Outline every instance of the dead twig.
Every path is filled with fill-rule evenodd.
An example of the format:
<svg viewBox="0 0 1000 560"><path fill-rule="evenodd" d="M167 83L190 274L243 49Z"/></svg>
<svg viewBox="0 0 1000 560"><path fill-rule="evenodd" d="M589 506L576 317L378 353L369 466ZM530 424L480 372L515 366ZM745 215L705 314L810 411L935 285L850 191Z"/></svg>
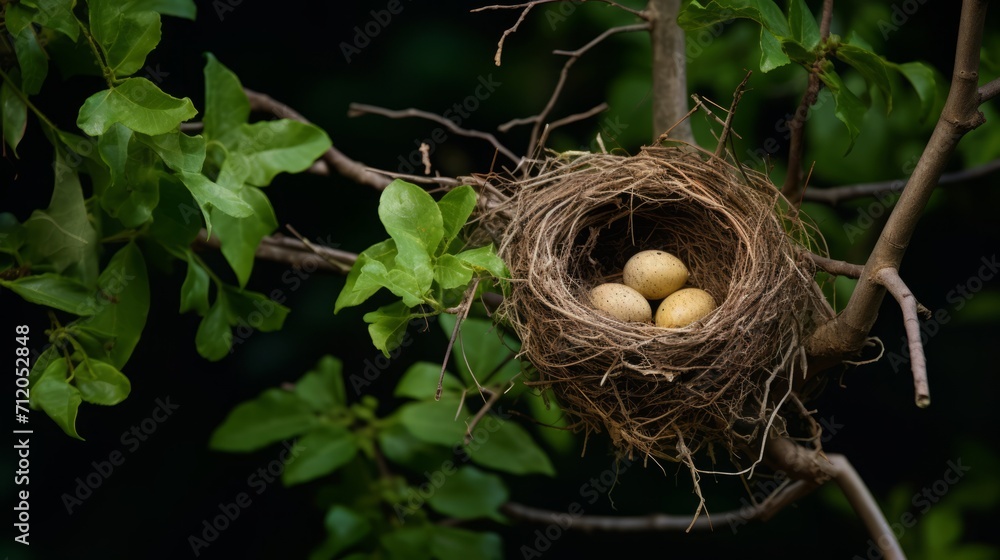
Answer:
<svg viewBox="0 0 1000 560"><path fill-rule="evenodd" d="M916 298L900 276L897 269L889 267L879 270L874 277L877 282L886 288L895 299L901 308L908 342L910 363L914 381L915 395L915 402L918 407L925 408L930 405L930 399L925 356L922 347L918 310L919 305Z"/></svg>
<svg viewBox="0 0 1000 560"><path fill-rule="evenodd" d="M461 324L467 316L475 299L475 294L480 280L477 276L469 285L458 308L455 310L456 322L442 361L442 368L435 394L435 400L440 400L443 390L443 383L447 365L450 356L456 340L460 332Z"/></svg>
<svg viewBox="0 0 1000 560"><path fill-rule="evenodd" d="M262 260L283 263L298 268L325 270L340 273L347 273L357 258L356 254L334 248L312 245L312 249L301 241L276 234L262 239L256 250L255 257ZM215 249L221 248L221 240L214 234L209 238L204 228L199 233L194 245Z"/></svg>
<svg viewBox="0 0 1000 560"><path fill-rule="evenodd" d="M906 178L897 180L875 182L807 190L804 194L804 200L835 205L843 201L870 196L878 197L890 193L896 193L902 191L907 182ZM956 172L943 173L937 181L938 186L954 184L979 178L1000 170L1000 158L984 164Z"/></svg>
<svg viewBox="0 0 1000 560"><path fill-rule="evenodd" d="M803 251L812 261L817 267L830 274L852 278L860 278L864 268L863 265L856 264L824 257L808 251Z"/></svg>
<svg viewBox="0 0 1000 560"><path fill-rule="evenodd" d="M737 87L733 95L733 100L728 112L724 125L714 156L719 158L725 146L727 139L730 133L732 124L732 119L744 92L749 79L752 75L752 71L748 71L745 77Z"/></svg>

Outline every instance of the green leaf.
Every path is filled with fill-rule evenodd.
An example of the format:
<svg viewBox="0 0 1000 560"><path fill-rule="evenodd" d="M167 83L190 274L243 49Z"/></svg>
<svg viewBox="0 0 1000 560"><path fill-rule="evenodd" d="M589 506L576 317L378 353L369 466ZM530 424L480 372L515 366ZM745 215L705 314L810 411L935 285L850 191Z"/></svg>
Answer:
<svg viewBox="0 0 1000 560"><path fill-rule="evenodd" d="M77 281L54 273L45 273L23 277L12 281L0 279L0 285L13 291L29 302L80 315L90 314L94 312L91 302L94 296L92 291Z"/></svg>
<svg viewBox="0 0 1000 560"><path fill-rule="evenodd" d="M135 131L150 135L164 134L173 130L182 122L195 116L197 112L189 98L175 98L161 91L156 85L144 78L128 78L115 87L91 95L83 104L79 112L77 123L81 130L92 136L97 136L106 132L114 123L119 122Z"/></svg>
<svg viewBox="0 0 1000 560"><path fill-rule="evenodd" d="M294 392L303 400L308 403L313 411L319 413L326 413L337 407L346 407L346 393L342 370L342 364L340 360L329 355L324 355L313 369L309 371L299 379L295 386Z"/></svg>
<svg viewBox="0 0 1000 560"><path fill-rule="evenodd" d="M288 307L282 305L259 293L246 290L237 289L230 286L224 286L228 311L228 320L230 325L235 326L247 325L261 332L269 332L280 330L290 310Z"/></svg>
<svg viewBox="0 0 1000 560"><path fill-rule="evenodd" d="M435 264L434 273L434 278L442 289L450 289L467 286L471 280L473 275L473 269L456 256L449 254L445 254L438 258Z"/></svg>
<svg viewBox="0 0 1000 560"><path fill-rule="evenodd" d="M394 396L416 399L429 399L434 397L441 372L441 365L428 362L417 362L408 368L398 382L394 391ZM443 394L449 394L458 395L464 390L464 386L452 373L446 372L443 383Z"/></svg>
<svg viewBox="0 0 1000 560"><path fill-rule="evenodd" d="M472 186L464 185L455 188L444 195L437 203L442 217L443 237L437 252L439 254L447 249L463 228L476 205L476 195Z"/></svg>
<svg viewBox="0 0 1000 560"><path fill-rule="evenodd" d="M189 250L187 254L187 272L181 289L179 313L184 313L193 310L203 317L209 310L209 294L210 278L208 273Z"/></svg>
<svg viewBox="0 0 1000 560"><path fill-rule="evenodd" d="M234 408L219 427L212 434L209 445L213 450L236 452L254 451L272 443L302 434L313 429L319 425L319 420L312 412L308 404L293 393L273 388L265 391L256 398L242 403Z"/></svg>
<svg viewBox="0 0 1000 560"><path fill-rule="evenodd" d="M397 420L378 432L377 441L380 449L387 459L418 473L438 469L445 462L453 459L451 448L425 442L416 437L403 425Z"/></svg>
<svg viewBox="0 0 1000 560"><path fill-rule="evenodd" d="M521 372L520 363L512 357L519 349L519 343L512 337L508 335L501 336L491 321L475 318L467 318L462 322L460 335L453 350L453 360L468 388L480 384L503 384ZM450 337L454 328L456 318L452 315L441 315L438 322L446 336Z"/></svg>
<svg viewBox="0 0 1000 560"><path fill-rule="evenodd" d="M906 78L915 90L920 100L921 113L925 116L929 115L935 104L937 93L937 83L936 74L933 68L926 64L921 62L912 62L901 64L893 64L892 66Z"/></svg>
<svg viewBox="0 0 1000 560"><path fill-rule="evenodd" d="M488 272L496 278L505 278L509 277L509 273L504 262L496 253L492 243L490 245L474 249L464 251L455 255L457 259L473 267L475 271L484 270Z"/></svg>
<svg viewBox="0 0 1000 560"><path fill-rule="evenodd" d="M766 28L762 28L760 34L760 43L761 53L760 65L761 71L765 73L789 63L791 58L786 54L781 41L778 37L769 32Z"/></svg>
<svg viewBox="0 0 1000 560"><path fill-rule="evenodd" d="M197 330L195 340L198 354L211 361L219 361L229 353L232 343L232 334L227 316L228 311L224 293L220 290L215 302L201 321Z"/></svg>
<svg viewBox="0 0 1000 560"><path fill-rule="evenodd" d="M75 425L79 406L82 401L81 393L77 388L69 384L67 380L68 366L65 358L60 358L51 362L31 389L30 398L32 407L41 409L60 426L66 434L77 439L84 440L77 432Z"/></svg>
<svg viewBox="0 0 1000 560"><path fill-rule="evenodd" d="M16 156L16 149L26 131L27 113L27 107L23 100L14 92L13 84L5 80L0 85L0 117L3 123L3 139L9 145ZM8 74L13 83L19 82L20 71L14 67Z"/></svg>
<svg viewBox="0 0 1000 560"><path fill-rule="evenodd" d="M132 228L137 227L149 221L159 201L159 186L161 175L160 158L147 146L136 141L131 130L116 122L105 134L98 137L98 149L102 159L110 169L111 181L101 197L101 205L109 215L118 219L126 227Z"/></svg>
<svg viewBox="0 0 1000 560"><path fill-rule="evenodd" d="M891 111L892 105L891 87L888 75L888 70L892 65L882 57L866 49L850 44L842 44L836 49L835 56L857 70L865 79L869 86L875 86L886 101L887 112Z"/></svg>
<svg viewBox="0 0 1000 560"><path fill-rule="evenodd" d="M761 55L760 68L765 73L791 61L782 48L781 39L792 37L792 31L789 27L789 22L773 0L713 0L703 5L698 0L694 0L679 14L678 23L682 28L691 31L739 18L750 19L761 25L760 39Z"/></svg>
<svg viewBox="0 0 1000 560"><path fill-rule="evenodd" d="M461 403L460 399L453 396L445 395L438 401L411 402L400 407L397 412L402 423L415 437L424 442L451 447L462 442L466 431L466 425L462 414L455 415L459 410Z"/></svg>
<svg viewBox="0 0 1000 560"><path fill-rule="evenodd" d="M472 466L467 466L459 469L446 480L428 500L428 504L439 513L458 519L488 518L502 520L499 508L507 501L509 494L501 478L497 475L485 473Z"/></svg>
<svg viewBox="0 0 1000 560"><path fill-rule="evenodd" d="M334 504L327 512L324 521L328 534L328 541L332 545L324 550L332 558L336 557L339 553L350 548L372 532L371 523L364 517L355 511L340 504Z"/></svg>
<svg viewBox="0 0 1000 560"><path fill-rule="evenodd" d="M380 538L380 545L388 554L389 560L431 560L430 543L434 526L429 525L414 527L404 527L389 533L383 533Z"/></svg>
<svg viewBox="0 0 1000 560"><path fill-rule="evenodd" d="M208 61L204 69L205 89L204 132L206 137L214 140L223 138L231 131L236 130L248 121L250 113L250 105L237 76L220 62L212 53L206 53Z"/></svg>
<svg viewBox="0 0 1000 560"><path fill-rule="evenodd" d="M38 9L31 14L31 19L42 26L56 30L76 41L79 34L79 26L73 11L76 0L35 0L34 4ZM8 4L7 8L8 22L9 24L12 5Z"/></svg>
<svg viewBox="0 0 1000 560"><path fill-rule="evenodd" d="M262 239L276 230L278 226L277 219L268 197L260 189L253 187L243 187L238 194L239 198L253 209L253 214L245 217L233 217L216 209L211 210L211 218L213 226L221 241L221 251L235 273L240 286L244 287L249 279L255 260L256 250Z"/></svg>
<svg viewBox="0 0 1000 560"><path fill-rule="evenodd" d="M368 262L375 261L382 263L385 268L392 267L397 253L395 243L391 238L370 247L360 254L348 275L344 287L339 294L335 304L335 314L344 308L359 305L376 293L383 286L369 275L362 274L364 267Z"/></svg>
<svg viewBox="0 0 1000 560"><path fill-rule="evenodd" d="M90 31L103 53L106 63L116 77L129 76L143 67L146 57L159 43L161 34L161 23L159 14L153 11L134 9L131 2L122 2L118 0L88 0Z"/></svg>
<svg viewBox="0 0 1000 560"><path fill-rule="evenodd" d="M331 145L331 141L325 132L313 125L291 120L283 119L241 125L227 134L222 140L229 149L245 156L249 165L246 182L252 185L261 187L269 185L275 176L282 172L296 173L308 169Z"/></svg>
<svg viewBox="0 0 1000 560"><path fill-rule="evenodd" d="M491 532L475 532L463 529L441 526L434 526L430 545L433 556L439 560L466 560L474 558L478 560L501 560L503 556L503 545L500 536Z"/></svg>
<svg viewBox="0 0 1000 560"><path fill-rule="evenodd" d="M153 220L149 230L150 236L163 246L177 253L184 253L197 236L201 228L202 222L202 214L200 208L188 190L179 181L169 178L161 182L160 189L160 201L153 213Z"/></svg>
<svg viewBox="0 0 1000 560"><path fill-rule="evenodd" d="M409 307L415 307L424 303L433 282L433 272L424 280L422 276L418 277L409 269L402 267L394 267L387 270L385 265L378 261L369 261L362 267L361 274L365 279L387 288L394 294L402 298L402 303ZM431 270L428 265L427 270Z"/></svg>
<svg viewBox="0 0 1000 560"><path fill-rule="evenodd" d="M536 473L555 477L555 470L547 455L535 442L525 429L509 419L505 420L493 415L488 415L477 426L473 433L475 437L469 445L465 447L473 461L481 465L512 474L521 475Z"/></svg>
<svg viewBox="0 0 1000 560"><path fill-rule="evenodd" d="M378 212L380 219L389 235L395 240L397 251L395 262L395 268L406 271L416 278L420 286L430 286L433 276L431 265L431 254L436 250L444 235L443 220L437 204L429 194L418 186L399 180L393 180L381 194Z"/></svg>
<svg viewBox="0 0 1000 560"><path fill-rule="evenodd" d="M237 193L213 182L203 175L199 173L179 172L177 175L193 196L202 212L209 236L212 232L211 210L215 208L224 213L236 218L246 217L252 215L254 211L253 207L242 199Z"/></svg>
<svg viewBox="0 0 1000 560"><path fill-rule="evenodd" d="M819 44L821 38L820 31L815 18L806 4L805 0L790 0L788 7L788 21L791 37L799 43L807 50L811 50Z"/></svg>
<svg viewBox="0 0 1000 560"><path fill-rule="evenodd" d="M164 162L169 168L177 172L200 173L206 156L206 140L201 136L189 136L179 131L173 131L162 135L151 136L140 134L136 135L137 140L150 147Z"/></svg>
<svg viewBox="0 0 1000 560"><path fill-rule="evenodd" d="M4 21L7 32L13 36L17 36L25 29L29 27L34 17L36 17L37 10L22 3L9 3L4 6Z"/></svg>
<svg viewBox="0 0 1000 560"><path fill-rule="evenodd" d="M157 12L163 15L168 15L193 20L196 18L196 7L193 0L132 0L129 4L132 10L139 11L143 11L148 10Z"/></svg>
<svg viewBox="0 0 1000 560"><path fill-rule="evenodd" d="M28 95L35 95L40 91L48 71L48 60L39 43L33 28L29 26L20 32L14 39L14 44L21 73L21 90Z"/></svg>
<svg viewBox="0 0 1000 560"><path fill-rule="evenodd" d="M95 312L92 316L79 322L78 327L108 341L108 349L102 359L121 369L128 360L139 340L146 321L150 303L150 295L147 268L141 252L134 241L127 244L114 255L98 279L98 297L91 298L90 303Z"/></svg>
<svg viewBox="0 0 1000 560"><path fill-rule="evenodd" d="M0 212L0 253L4 253L13 254L17 253L24 243L26 238L26 231L23 225L19 223L13 214L6 212Z"/></svg>
<svg viewBox="0 0 1000 560"><path fill-rule="evenodd" d="M75 385L79 389L82 399L87 402L100 405L115 405L126 399L131 392L131 384L127 377L110 364L94 359L87 359L80 363L75 370Z"/></svg>
<svg viewBox="0 0 1000 560"><path fill-rule="evenodd" d="M860 131L867 109L861 101L848 89L834 69L830 61L825 61L819 76L833 96L836 106L835 115L847 127L850 137L850 142L844 155L850 152Z"/></svg>
<svg viewBox="0 0 1000 560"><path fill-rule="evenodd" d="M312 430L299 439L292 452L299 451L295 458L286 464L282 479L286 487L310 481L333 472L353 459L359 450L354 434L342 426L326 425Z"/></svg>
<svg viewBox="0 0 1000 560"><path fill-rule="evenodd" d="M88 216L78 175L66 165L64 150L56 149L56 164L55 185L49 207L45 210L35 210L24 224L26 235L24 257L37 268L42 264L49 264L54 272L63 272L78 279L86 285L91 285L97 276L97 256L98 244L97 233L91 224Z"/></svg>
<svg viewBox="0 0 1000 560"><path fill-rule="evenodd" d="M413 315L408 307L402 302L396 302L389 305L380 307L375 311L367 313L363 316L364 321L369 324L368 330L375 347L381 350L387 358L390 352L398 347L402 341L409 321Z"/></svg>

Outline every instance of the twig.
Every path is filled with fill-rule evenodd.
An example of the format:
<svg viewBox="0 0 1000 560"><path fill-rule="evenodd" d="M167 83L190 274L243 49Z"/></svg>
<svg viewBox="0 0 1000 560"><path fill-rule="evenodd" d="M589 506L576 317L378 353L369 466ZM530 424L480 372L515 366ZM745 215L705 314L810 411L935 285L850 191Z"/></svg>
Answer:
<svg viewBox="0 0 1000 560"><path fill-rule="evenodd" d="M504 392L499 390L495 391L490 391L490 396L486 402L477 412L468 424L464 440L465 445L469 445L473 439L473 430L479 422L499 400L503 396Z"/></svg>
<svg viewBox="0 0 1000 560"><path fill-rule="evenodd" d="M749 70L746 75L736 89L733 96L733 100L731 105L715 152L715 156L719 157L724 149L726 140L731 130L733 116L744 92L747 83L753 72Z"/></svg>
<svg viewBox="0 0 1000 560"><path fill-rule="evenodd" d="M879 270L875 275L875 279L893 295L902 310L905 329L908 341L909 355L914 382L916 405L921 408L926 408L930 403L929 387L926 368L926 361L921 341L920 326L918 316L918 304L916 298L908 287L900 277L897 269L889 267Z"/></svg>
<svg viewBox="0 0 1000 560"><path fill-rule="evenodd" d="M311 268L343 273L349 270L357 258L356 254L332 248L314 245L312 250L300 241L276 234L262 239L256 250L255 257L262 260L283 263L300 268ZM221 240L215 235L208 239L206 230L202 228L195 241L196 245L219 250L221 246ZM327 259L342 263L340 266L336 266Z"/></svg>
<svg viewBox="0 0 1000 560"><path fill-rule="evenodd" d="M586 119L607 109L607 103L602 103L597 106L587 111L568 116L554 121L544 128L539 140L539 145L544 146L550 133L555 129L568 124Z"/></svg>
<svg viewBox="0 0 1000 560"><path fill-rule="evenodd" d="M299 233L294 227L289 224L286 224L286 228L304 245L311 251L322 258L327 262L338 269L338 271L345 274L349 273L352 267L353 263L349 265L344 263L321 251L318 247L314 245L306 238Z"/></svg>
<svg viewBox="0 0 1000 560"><path fill-rule="evenodd" d="M808 251L803 251L812 261L817 267L830 274L852 278L860 278L864 268L863 265L856 264L824 257Z"/></svg>
<svg viewBox="0 0 1000 560"><path fill-rule="evenodd" d="M879 196L884 194L902 191L906 183L906 179L897 179L897 180L857 184L819 189L809 189L804 194L804 200L827 203L833 205L845 200L869 196ZM978 178L1000 170L1000 159L996 159L987 163L964 170L942 174L937 182L939 186L962 182Z"/></svg>
<svg viewBox="0 0 1000 560"><path fill-rule="evenodd" d="M988 101L1000 94L1000 78L997 78L981 86L978 91L981 103Z"/></svg>
<svg viewBox="0 0 1000 560"><path fill-rule="evenodd" d="M480 279L476 276L466 290L461 303L455 313L456 318L456 322L442 361L442 368L435 394L435 400L440 400L443 390L443 383L447 365L450 356L456 340L460 332L461 324L467 316L471 308Z"/></svg>
<svg viewBox="0 0 1000 560"><path fill-rule="evenodd" d="M802 171L802 159L804 151L804 127L810 107L816 102L821 83L819 76L819 65L822 59L817 59L810 71L807 88L789 126L791 133L787 170L784 184L781 192L790 203L797 208L801 199ZM820 41L824 42L829 38L833 0L824 0L820 25Z"/></svg>
<svg viewBox="0 0 1000 560"><path fill-rule="evenodd" d="M551 112L565 85L569 70L580 57L608 37L618 33L644 30L650 27L650 23L642 23L617 27L608 29L582 47L574 51L556 51L557 54L563 54L569 57L562 68L556 85L548 101L542 110L537 116L528 118L534 123L531 133L527 151L529 158L542 146L539 141L544 123Z"/></svg>
<svg viewBox="0 0 1000 560"><path fill-rule="evenodd" d="M374 114L394 119L415 117L425 119L439 124L456 134L463 136L482 139L488 142L501 153L515 163L519 163L521 159L500 143L496 137L489 133L476 130L465 129L458 126L450 120L440 115L413 108L398 110L393 110L365 104L351 103L349 107L348 115L354 117L366 114Z"/></svg>

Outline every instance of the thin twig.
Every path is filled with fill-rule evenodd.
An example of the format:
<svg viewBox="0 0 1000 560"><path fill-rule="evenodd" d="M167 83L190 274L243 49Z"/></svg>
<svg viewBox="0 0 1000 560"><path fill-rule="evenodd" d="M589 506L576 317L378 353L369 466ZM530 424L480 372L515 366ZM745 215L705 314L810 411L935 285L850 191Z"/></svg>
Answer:
<svg viewBox="0 0 1000 560"><path fill-rule="evenodd" d="M504 392L499 390L495 391L490 391L490 395L488 399L482 407L477 412L468 424L465 436L464 437L464 444L469 445L473 439L473 431L479 422L499 400L503 396Z"/></svg>
<svg viewBox="0 0 1000 560"><path fill-rule="evenodd" d="M830 274L852 278L860 278L864 268L863 265L856 264L824 257L808 251L803 251L812 261L817 267Z"/></svg>
<svg viewBox="0 0 1000 560"><path fill-rule="evenodd" d="M804 194L804 199L808 201L821 202L834 205L842 201L869 196L877 196L901 191L907 183L906 179L897 179L891 181L873 182L818 189L809 189ZM987 163L964 170L942 174L937 182L938 186L958 183L978 178L1000 170L1000 159L996 159Z"/></svg>
<svg viewBox="0 0 1000 560"><path fill-rule="evenodd" d="M804 153L804 127L810 107L816 102L821 85L819 74L819 66L823 59L817 59L810 71L807 88L789 126L791 132L787 170L781 193L797 209L801 196L800 190L802 183L802 160ZM822 11L820 27L820 41L824 42L829 38L833 0L824 0Z"/></svg>
<svg viewBox="0 0 1000 560"><path fill-rule="evenodd" d="M916 405L921 408L926 408L930 403L929 387L926 366L926 361L921 340L920 325L918 315L918 303L915 297L900 276L897 269L889 267L879 270L874 277L876 281L887 289L894 296L902 311L905 329L908 341L909 355L914 382Z"/></svg>
<svg viewBox="0 0 1000 560"><path fill-rule="evenodd" d="M544 128L539 140L539 145L544 146L549 136L553 130L559 127L588 118L604 110L609 106L605 103L601 104L585 112L572 115L554 121Z"/></svg>
<svg viewBox="0 0 1000 560"><path fill-rule="evenodd" d="M461 324L467 316L471 308L480 279L476 276L466 290L461 303L458 308L455 314L456 322L442 361L442 368L435 394L435 400L440 400L443 390L443 385L447 364L456 340L460 332Z"/></svg>
<svg viewBox="0 0 1000 560"><path fill-rule="evenodd" d="M731 130L733 116L745 90L746 85L753 72L749 70L746 75L736 89L733 96L733 100L731 105L715 152L715 156L719 157L725 147L726 140Z"/></svg>
<svg viewBox="0 0 1000 560"><path fill-rule="evenodd" d="M357 258L356 254L333 248L313 245L313 250L300 241L276 234L262 239L256 250L255 257L259 259L287 264L299 268L308 268L343 273L349 270ZM219 250L221 246L221 240L214 234L208 239L206 230L202 228L195 241L195 245ZM328 259L341 263L339 266L331 263Z"/></svg>
<svg viewBox="0 0 1000 560"><path fill-rule="evenodd" d="M497 138L490 133L462 128L443 116L414 108L409 108L401 110L393 110L381 107L356 103L351 103L349 107L348 116L355 117L367 114L374 114L394 119L407 118L422 118L439 124L456 134L463 136L481 139L488 142L501 153L515 163L519 163L521 159L510 150L501 144Z"/></svg>
<svg viewBox="0 0 1000 560"><path fill-rule="evenodd" d="M346 264L339 260L335 259L328 254L320 250L320 248L311 243L308 239L301 235L294 227L289 224L286 224L286 228L301 242L311 251L322 258L327 262L338 269L342 273L347 274L351 270L353 263L350 265Z"/></svg>

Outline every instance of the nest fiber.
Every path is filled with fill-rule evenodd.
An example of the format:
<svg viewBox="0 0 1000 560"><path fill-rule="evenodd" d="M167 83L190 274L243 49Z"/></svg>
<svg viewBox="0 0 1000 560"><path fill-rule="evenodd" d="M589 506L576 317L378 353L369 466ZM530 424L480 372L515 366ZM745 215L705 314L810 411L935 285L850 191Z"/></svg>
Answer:
<svg viewBox="0 0 1000 560"><path fill-rule="evenodd" d="M537 384L553 390L564 410L587 432L607 432L620 453L685 461L708 444L722 443L733 456L768 425L782 431L781 403L790 392L788 378L795 363L804 368L804 354L800 343L810 326L803 312L816 297L812 266L802 257L777 206L781 195L763 175L739 168L690 146L645 148L635 156L593 154L545 160L531 177L503 185L509 198L492 216L504 221L499 237L500 253L510 268L511 284L501 312L522 341L522 354L537 370ZM689 285L708 291L720 306L704 319L684 328L664 329L649 323L623 322L597 311L588 300L589 290L602 282L621 282L622 267L631 255L646 249L666 250L682 259L690 271Z"/></svg>

